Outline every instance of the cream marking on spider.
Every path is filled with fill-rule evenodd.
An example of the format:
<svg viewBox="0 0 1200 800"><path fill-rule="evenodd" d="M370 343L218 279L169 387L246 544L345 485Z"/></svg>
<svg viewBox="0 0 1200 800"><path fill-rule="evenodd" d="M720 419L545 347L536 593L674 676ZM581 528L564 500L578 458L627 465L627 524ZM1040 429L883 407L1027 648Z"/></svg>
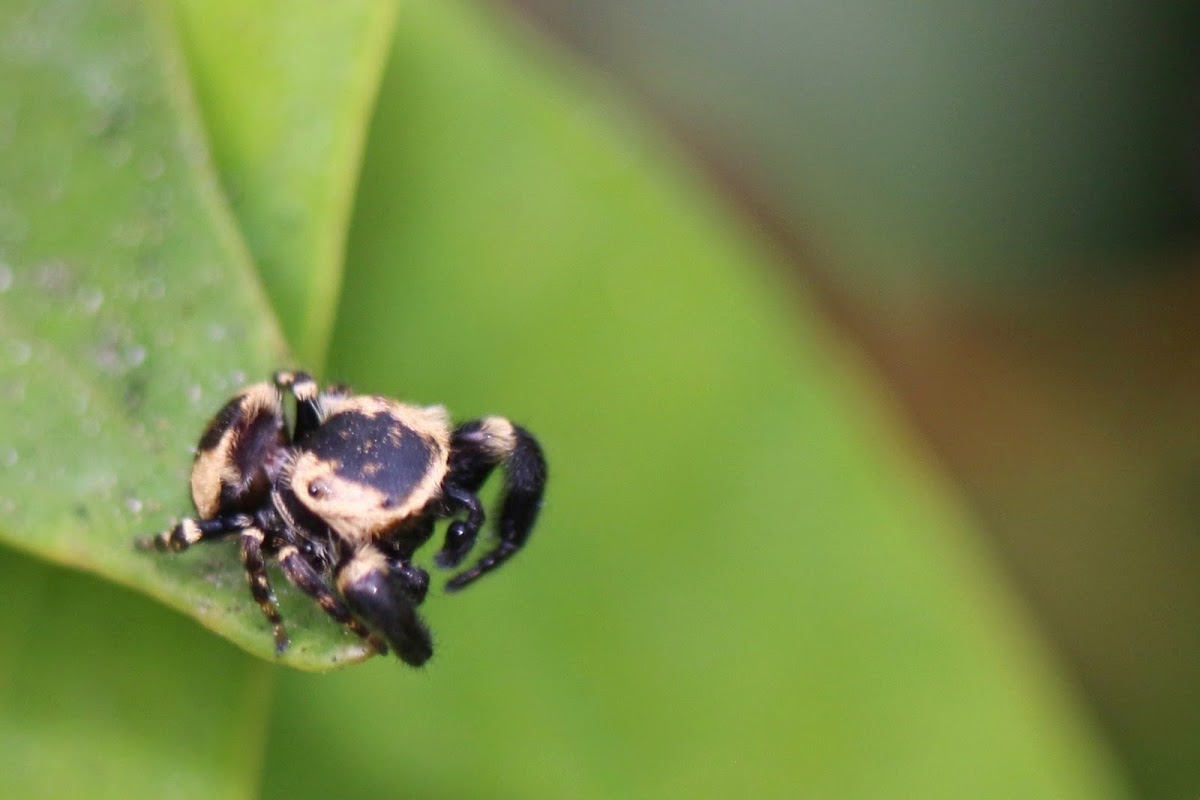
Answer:
<svg viewBox="0 0 1200 800"><path fill-rule="evenodd" d="M447 472L450 437L449 413L441 405L425 407L410 405L375 396L348 396L322 394L320 402L327 420L342 413L354 413L372 417L383 414L408 428L432 446L432 460L426 473L406 496L393 504L386 494L371 486L341 478L337 473L340 463L321 459L311 453L303 453L289 465L287 481L299 502L324 521L352 545L363 544L421 509L438 493ZM400 428L395 428L391 435L400 436Z"/></svg>
<svg viewBox="0 0 1200 800"><path fill-rule="evenodd" d="M191 488L194 502L201 517L206 518L216 515L219 511L222 485L238 483L243 477L233 464L230 454L238 445L238 426L230 426L212 448L197 452L191 475ZM258 383L245 388L234 397L239 400L245 419L264 414L280 415L281 401L280 394L271 383Z"/></svg>
<svg viewBox="0 0 1200 800"><path fill-rule="evenodd" d="M344 596L347 592L347 587L354 585L366 578L372 573L386 574L388 567L386 559L382 553L373 547L367 546L358 550L337 576L337 588Z"/></svg>
<svg viewBox="0 0 1200 800"><path fill-rule="evenodd" d="M507 456L512 453L516 446L517 438L513 424L506 418L495 416L490 416L481 420L480 430L472 435L472 440L478 442L490 457L499 459Z"/></svg>
<svg viewBox="0 0 1200 800"><path fill-rule="evenodd" d="M318 387L316 382L311 378L307 378L295 381L291 384L293 394L298 401L303 402L307 402L314 399L318 393Z"/></svg>
<svg viewBox="0 0 1200 800"><path fill-rule="evenodd" d="M179 523L182 539L190 546L200 541L203 537L202 533L194 520L190 518L186 518Z"/></svg>

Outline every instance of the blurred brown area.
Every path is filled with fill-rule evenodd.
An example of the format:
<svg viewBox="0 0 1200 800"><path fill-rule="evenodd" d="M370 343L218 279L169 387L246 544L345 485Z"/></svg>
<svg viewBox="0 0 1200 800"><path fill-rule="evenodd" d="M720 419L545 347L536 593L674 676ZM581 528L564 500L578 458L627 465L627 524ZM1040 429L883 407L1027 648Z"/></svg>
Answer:
<svg viewBox="0 0 1200 800"><path fill-rule="evenodd" d="M1200 387L1200 254L1196 200L1200 142L1200 74L1192 3L1105 4L1110 18L1058 2L1054 22L1066 30L1110 23L1112 31L1074 39L1079 58L1063 57L1083 74L1093 64L1116 63L1115 72L1076 76L1020 119L1002 154L1028 185L997 201L986 182L929 201L955 217L944 222L949 238L959 219L975 219L998 230L939 253L936 218L896 247L909 249L891 265L846 267L857 256L886 250L888 226L877 218L832 225L813 209L849 207L823 195L819 179L804 196L805 164L783 179L771 171L789 164L769 149L772 138L806 144L801 130L762 135L763 124L792 125L799 116L777 105L782 94L728 98L747 130L731 130L721 91L755 85L761 54L743 53L749 72L706 87L709 113L688 82L737 65L733 56L663 38L671 21L634 11L630 4L565 3L560 0L509 0L524 14L610 76L682 143L749 222L775 242L802 293L817 294L834 325L865 352L895 400L966 496L1044 636L1086 696L1140 794L1150 797L1194 797L1200 786ZM950 168L970 174L979 128L947 132L947 151L961 160ZM706 43L726 37L734 50L755 43L730 25L726 9ZM1013 70L1036 91L1060 78L1033 65ZM918 171L939 153L922 141L899 171ZM872 226L878 240L866 246L836 236ZM751 2L736 13L780 16L779 4ZM1034 35L995 24L997 48L1010 46L1004 35ZM673 30L682 38L704 27L694 17ZM995 95L1021 108L1020 84ZM914 129L883 129L888 147ZM914 7L931 16L946 4L926 3ZM1038 150L1041 141L1061 150L1050 157ZM712 12L712 3L693 7L692 17ZM1074 159L1060 174L1042 168ZM652 66L655 47L663 55L661 70ZM1129 91L1108 91L1116 77ZM1126 127L1103 145L1106 130ZM1095 96L1076 97L1094 82ZM1110 54L1126 37L1131 47ZM977 246L978 262L963 256Z"/></svg>
<svg viewBox="0 0 1200 800"><path fill-rule="evenodd" d="M1200 782L1195 755L1200 751L1200 465L1200 269L1200 253L1175 271L1088 292L1075 291L997 307L949 297L929 298L920 312L898 313L861 297L836 297L840 327L866 349L951 478L964 487L995 547L1029 601L1038 623L1085 690L1136 783L1148 797L1186 797Z"/></svg>

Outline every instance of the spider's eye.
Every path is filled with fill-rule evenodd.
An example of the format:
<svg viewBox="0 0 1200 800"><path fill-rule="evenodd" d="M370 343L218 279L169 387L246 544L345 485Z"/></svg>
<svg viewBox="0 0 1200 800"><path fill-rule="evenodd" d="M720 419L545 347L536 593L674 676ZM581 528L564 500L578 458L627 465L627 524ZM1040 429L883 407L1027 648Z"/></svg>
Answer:
<svg viewBox="0 0 1200 800"><path fill-rule="evenodd" d="M308 494L314 498L323 498L329 494L329 488L327 484L321 481L314 481L308 485Z"/></svg>

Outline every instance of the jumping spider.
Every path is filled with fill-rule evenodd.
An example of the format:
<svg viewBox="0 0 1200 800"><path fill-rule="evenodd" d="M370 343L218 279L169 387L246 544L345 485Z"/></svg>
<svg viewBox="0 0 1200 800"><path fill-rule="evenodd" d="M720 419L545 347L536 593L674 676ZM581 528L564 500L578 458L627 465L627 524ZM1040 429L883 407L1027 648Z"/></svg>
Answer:
<svg viewBox="0 0 1200 800"><path fill-rule="evenodd" d="M251 594L273 627L277 653L287 648L288 638L264 567L268 558L276 561L289 581L316 601L327 614L385 654L389 645L405 663L419 667L433 655L429 631L416 611L428 590L429 574L411 561L414 552L432 537L435 520L465 514L451 522L434 563L445 569L457 566L473 547L485 517L476 493L495 468L503 463L506 478L500 501L497 545L473 566L448 580L446 590L460 590L507 560L526 542L541 504L547 471L541 448L529 432L501 417L484 417L453 428L442 406L420 407L377 396L356 395L342 385L321 390L307 373L280 371L271 382L242 388L211 420L199 442L191 475L191 493L199 518L186 518L158 535L137 540L139 548L179 553L195 543L237 534ZM289 436L283 408L283 393L290 391L296 402L295 424Z"/></svg>

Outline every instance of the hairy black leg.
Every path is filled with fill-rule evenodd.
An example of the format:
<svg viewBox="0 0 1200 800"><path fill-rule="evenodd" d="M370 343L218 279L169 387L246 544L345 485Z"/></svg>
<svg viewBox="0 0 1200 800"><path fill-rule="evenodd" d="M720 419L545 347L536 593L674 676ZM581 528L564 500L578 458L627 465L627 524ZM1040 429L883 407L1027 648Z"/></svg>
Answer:
<svg viewBox="0 0 1200 800"><path fill-rule="evenodd" d="M284 574L290 582L315 601L332 618L366 641L377 653L386 654L387 648L383 641L373 634L355 618L322 579L321 575L313 568L294 545L287 545L280 549L277 558Z"/></svg>
<svg viewBox="0 0 1200 800"><path fill-rule="evenodd" d="M421 666L431 657L433 650L429 631L419 616L404 577L398 573L381 552L371 547L366 547L356 553L337 569L336 582L339 591L352 611L372 628L383 635L396 653L403 661L413 666Z"/></svg>
<svg viewBox="0 0 1200 800"><path fill-rule="evenodd" d="M287 647L288 641L275 596L271 588L265 565L263 553L264 532L255 527L249 527L242 531L240 542L241 561L244 567L252 596L273 628L277 655L281 654Z"/></svg>
<svg viewBox="0 0 1200 800"><path fill-rule="evenodd" d="M413 548L410 541L379 540L373 545L385 557L387 570L398 584L416 605L421 605L426 597L430 580L428 572L411 562ZM428 522L428 528L432 530L433 521L431 517ZM426 534L419 542L423 543L429 539Z"/></svg>
<svg viewBox="0 0 1200 800"><path fill-rule="evenodd" d="M504 460L512 445L511 424L502 422L508 425L507 436L505 429L495 421L500 418L488 418L470 421L459 426L452 434L448 482L470 493L476 493L498 465Z"/></svg>
<svg viewBox="0 0 1200 800"><path fill-rule="evenodd" d="M527 431L503 418L490 417L464 424L452 436L450 472L446 483L474 492L496 465L503 464L505 476L497 522L498 544L473 566L450 579L445 586L448 591L460 590L510 559L526 542L540 509L547 477L547 467L540 445Z"/></svg>
<svg viewBox="0 0 1200 800"><path fill-rule="evenodd" d="M296 419L292 436L294 442L314 431L320 424L320 414L317 400L319 392L317 382L306 372L277 371L274 376L274 383L280 390L290 390L296 401Z"/></svg>
<svg viewBox="0 0 1200 800"><path fill-rule="evenodd" d="M444 497L453 504L467 511L467 519L452 521L446 531L443 547L435 556L435 564L444 569L452 568L460 564L474 545L485 518L483 508L478 498L474 493L448 483L443 488Z"/></svg>
<svg viewBox="0 0 1200 800"><path fill-rule="evenodd" d="M415 605L420 606L426 597L430 580L428 572L421 568L408 562L389 560L389 569L391 573L408 595Z"/></svg>
<svg viewBox="0 0 1200 800"><path fill-rule="evenodd" d="M234 514L202 519L185 518L169 529L154 536L143 537L135 540L135 546L139 549L166 552L180 552L201 541L216 539L245 528L252 524L250 517L242 514Z"/></svg>

